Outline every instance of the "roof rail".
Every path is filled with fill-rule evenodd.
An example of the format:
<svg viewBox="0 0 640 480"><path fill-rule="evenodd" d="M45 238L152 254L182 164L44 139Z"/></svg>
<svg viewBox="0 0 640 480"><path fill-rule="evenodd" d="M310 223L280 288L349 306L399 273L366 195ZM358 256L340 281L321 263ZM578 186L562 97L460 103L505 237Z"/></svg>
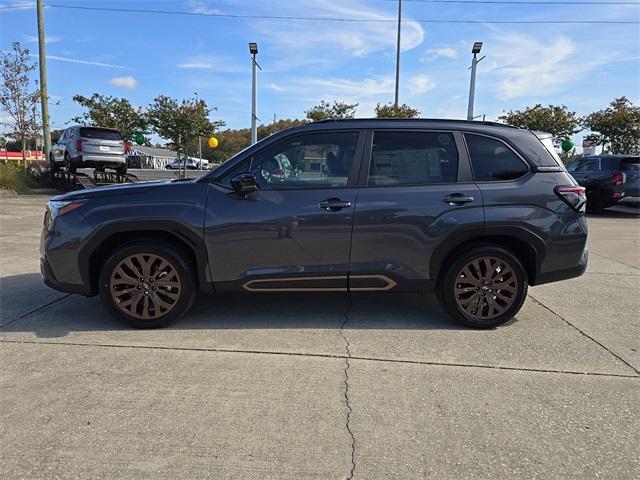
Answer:
<svg viewBox="0 0 640 480"><path fill-rule="evenodd" d="M477 124L502 127L513 128L519 129L523 127L520 127L492 121L481 121L457 119L421 118L397 118L393 117L391 118L363 118L341 119L327 119L311 122L314 123L347 122L359 122L382 121L413 122L430 122L437 123L441 122L469 124Z"/></svg>

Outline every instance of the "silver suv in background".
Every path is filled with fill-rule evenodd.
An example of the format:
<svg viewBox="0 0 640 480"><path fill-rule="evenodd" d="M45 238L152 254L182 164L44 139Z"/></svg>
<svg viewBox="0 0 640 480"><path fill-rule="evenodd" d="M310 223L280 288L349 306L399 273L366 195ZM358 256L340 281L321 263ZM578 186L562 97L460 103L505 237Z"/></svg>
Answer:
<svg viewBox="0 0 640 480"><path fill-rule="evenodd" d="M127 162L125 144L123 137L117 130L108 128L80 126L74 126L66 129L56 143L52 145L49 161L52 173L64 166L69 173L75 173L78 168L94 168L102 171L106 168L114 169L118 174L125 174L127 170Z"/></svg>

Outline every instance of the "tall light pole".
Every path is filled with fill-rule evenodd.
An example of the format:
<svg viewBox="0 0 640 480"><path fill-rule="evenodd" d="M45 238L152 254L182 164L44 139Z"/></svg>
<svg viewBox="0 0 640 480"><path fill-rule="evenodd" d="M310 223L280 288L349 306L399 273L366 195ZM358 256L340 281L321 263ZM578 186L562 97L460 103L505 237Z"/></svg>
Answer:
<svg viewBox="0 0 640 480"><path fill-rule="evenodd" d="M201 171L202 169L202 152L201 137L202 136L198 135L199 159L199 165L198 167ZM199 100L198 93L196 92L194 92L194 94L196 98L196 102L197 104Z"/></svg>
<svg viewBox="0 0 640 480"><path fill-rule="evenodd" d="M474 101L475 91L476 69L477 65L484 57L477 59L477 55L480 51L484 42L476 42L473 44L472 51L473 55L471 68L471 75L469 97L468 109L467 120L473 120Z"/></svg>
<svg viewBox="0 0 640 480"><path fill-rule="evenodd" d="M401 27L402 5L402 0L398 0L398 11L397 34L396 62L395 94L394 104L397 108L399 101L399 87L400 65L400 55L401 33Z"/></svg>
<svg viewBox="0 0 640 480"><path fill-rule="evenodd" d="M48 161L51 148L51 141L49 121L48 96L46 64L46 55L44 22L43 1L37 0L37 21L38 31L39 53L40 94L41 100L41 111L43 130L44 149L45 161Z"/></svg>
<svg viewBox="0 0 640 480"><path fill-rule="evenodd" d="M255 59L258 52L257 42L250 42L249 45L250 54L252 55L252 102L251 125L251 144L257 143L257 69L261 68Z"/></svg>

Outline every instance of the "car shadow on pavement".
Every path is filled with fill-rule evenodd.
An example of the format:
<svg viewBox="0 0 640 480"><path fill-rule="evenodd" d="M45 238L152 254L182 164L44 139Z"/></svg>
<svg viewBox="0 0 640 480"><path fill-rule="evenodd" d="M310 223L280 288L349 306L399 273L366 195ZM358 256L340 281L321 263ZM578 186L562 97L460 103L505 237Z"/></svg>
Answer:
<svg viewBox="0 0 640 480"><path fill-rule="evenodd" d="M433 295L421 294L385 294L363 293L348 295L341 293L289 293L250 294L234 293L199 295L192 309L183 317L168 328L173 330L266 329L335 329L343 326L349 329L413 330L458 330L462 328L447 316L439 306ZM38 337L45 338L62 337L71 332L125 330L130 329L111 317L103 307L98 297L87 297L59 294L43 285L40 275L34 273L0 278L0 332L34 332ZM27 297L23 292L30 292Z"/></svg>

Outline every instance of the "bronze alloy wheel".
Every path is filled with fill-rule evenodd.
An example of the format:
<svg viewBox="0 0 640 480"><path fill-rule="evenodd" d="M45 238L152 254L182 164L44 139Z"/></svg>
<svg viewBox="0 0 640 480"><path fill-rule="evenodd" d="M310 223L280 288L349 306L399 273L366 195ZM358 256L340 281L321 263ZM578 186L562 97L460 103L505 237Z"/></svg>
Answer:
<svg viewBox="0 0 640 480"><path fill-rule="evenodd" d="M175 307L181 295L182 285L178 271L172 263L159 255L147 253L139 253L127 257L118 263L112 272L109 285L110 293L114 304L123 312L138 319L149 320L157 319L165 315Z"/></svg>
<svg viewBox="0 0 640 480"><path fill-rule="evenodd" d="M454 295L457 306L464 314L472 318L483 320L492 319L500 315L513 304L517 297L518 289L518 281L513 268L505 260L492 256L474 258L466 264L456 275L454 290Z"/></svg>

